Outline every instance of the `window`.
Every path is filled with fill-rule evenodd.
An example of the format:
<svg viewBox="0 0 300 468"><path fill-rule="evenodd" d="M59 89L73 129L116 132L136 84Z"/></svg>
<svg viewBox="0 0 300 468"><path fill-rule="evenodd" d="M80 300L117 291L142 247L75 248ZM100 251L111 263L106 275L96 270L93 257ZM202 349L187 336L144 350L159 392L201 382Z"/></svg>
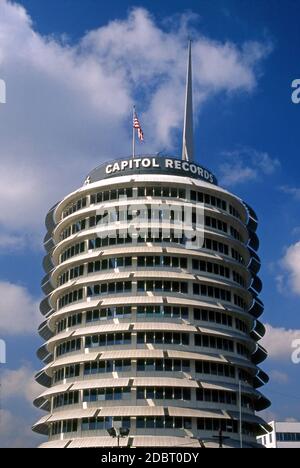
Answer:
<svg viewBox="0 0 300 468"><path fill-rule="evenodd" d="M206 237L204 240L204 244L203 247L208 250L210 250L224 254L228 256L229 254L229 249L228 245L211 239Z"/></svg>
<svg viewBox="0 0 300 468"><path fill-rule="evenodd" d="M245 357L249 357L249 351L247 347L239 343L237 343L237 353Z"/></svg>
<svg viewBox="0 0 300 468"><path fill-rule="evenodd" d="M53 398L53 407L56 408L69 405L74 405L79 403L79 392L77 391L73 391L75 392L71 392L63 394L58 395Z"/></svg>
<svg viewBox="0 0 300 468"><path fill-rule="evenodd" d="M196 373L210 375L216 375L233 379L235 378L235 368L232 366L225 364L218 364L209 362L201 361L196 361L195 366Z"/></svg>
<svg viewBox="0 0 300 468"><path fill-rule="evenodd" d="M108 361L108 360L104 361L94 361L88 362L84 364L84 375L93 375L107 373L117 372L121 373L122 372L129 372L131 369L131 360L116 360Z"/></svg>
<svg viewBox="0 0 300 468"><path fill-rule="evenodd" d="M119 189L113 189L110 191L102 191L91 195L91 205L96 204L102 203L104 201L114 201L122 197L132 198L133 196L133 192L132 188L121 188Z"/></svg>
<svg viewBox="0 0 300 468"><path fill-rule="evenodd" d="M83 290L81 287L81 289L73 291L72 291L66 295L65 295L58 300L58 307L61 308L62 308L68 305L81 300L83 299Z"/></svg>
<svg viewBox="0 0 300 468"><path fill-rule="evenodd" d="M79 220L75 223L70 226L69 226L63 231L62 232L60 236L61 240L65 240L66 239L72 235L77 233L81 231L86 229L87 225L87 221L86 219L83 219Z"/></svg>
<svg viewBox="0 0 300 468"><path fill-rule="evenodd" d="M145 344L149 343L154 344L181 344L185 346L189 346L189 335L184 333L169 333L165 332L165 333L158 332L152 333L150 332L145 333L137 333L137 344Z"/></svg>
<svg viewBox="0 0 300 468"><path fill-rule="evenodd" d="M201 192L191 191L190 194L191 201L202 203L216 207L224 211L227 211L227 202L216 197L208 194L205 194Z"/></svg>
<svg viewBox="0 0 300 468"><path fill-rule="evenodd" d="M280 442L300 442L300 431L299 433L285 432L287 433L278 432L276 435L277 441Z"/></svg>
<svg viewBox="0 0 300 468"><path fill-rule="evenodd" d="M231 302L231 292L224 289L218 288L197 283L193 283L193 294L196 295L206 296L214 298L223 300L229 302Z"/></svg>
<svg viewBox="0 0 300 468"><path fill-rule="evenodd" d="M117 230L116 232L116 236L114 238L106 237L96 237L89 240L89 250L96 250L107 247L107 246L112 245L118 245L129 244L133 242L132 238L128 235L126 235L123 233Z"/></svg>
<svg viewBox="0 0 300 468"><path fill-rule="evenodd" d="M130 292L132 287L131 282L117 282L113 283L103 283L90 286L88 286L87 291L87 297L93 297L106 294L123 293Z"/></svg>
<svg viewBox="0 0 300 468"><path fill-rule="evenodd" d="M186 193L185 189L174 188L155 186L149 186L145 187L139 187L138 190L138 197L149 197L170 198L175 198L186 199Z"/></svg>
<svg viewBox="0 0 300 468"><path fill-rule="evenodd" d="M82 419L81 430L84 431L106 430L109 429L114 426L114 424L122 427L130 429L130 418L126 417L118 418L113 418L107 417L103 418L97 417L99 418L86 418Z"/></svg>
<svg viewBox="0 0 300 468"><path fill-rule="evenodd" d="M59 333L63 331L67 328L76 327L74 326L81 325L82 321L82 313L78 313L63 319L64 320L59 321L56 326L57 326L57 333Z"/></svg>
<svg viewBox="0 0 300 468"><path fill-rule="evenodd" d="M68 341L63 343L56 347L56 355L59 356L73 352L78 351L81 349L81 339L73 339L75 340Z"/></svg>
<svg viewBox="0 0 300 468"><path fill-rule="evenodd" d="M66 207L63 213L63 219L72 214L86 207L87 205L87 199L88 198L84 197L71 204Z"/></svg>
<svg viewBox="0 0 300 468"><path fill-rule="evenodd" d="M232 258L236 260L238 262L242 264L245 264L245 261L241 254L236 250L232 248L231 250L231 254Z"/></svg>
<svg viewBox="0 0 300 468"><path fill-rule="evenodd" d="M162 417L138 417L136 421L136 425L137 429L145 429L149 428L154 429L164 429L162 428L170 429L174 428L181 429L191 429L191 418L184 418Z"/></svg>
<svg viewBox="0 0 300 468"><path fill-rule="evenodd" d="M243 237L232 225L230 228L230 233L233 238L241 242L244 242Z"/></svg>
<svg viewBox="0 0 300 468"><path fill-rule="evenodd" d="M171 372L190 372L190 361L186 360L174 360L168 359L164 360L160 359L156 360L152 359L140 360L140 358L137 362L137 370L140 372L164 372L162 371Z"/></svg>
<svg viewBox="0 0 300 468"><path fill-rule="evenodd" d="M246 303L243 298L242 298L236 294L234 296L234 304L242 309L244 309L244 311L247 307Z"/></svg>
<svg viewBox="0 0 300 468"><path fill-rule="evenodd" d="M188 292L188 284L184 282L177 282L163 281L157 280L159 281L138 281L137 286L137 290L140 292L174 292L178 293L177 292L185 294Z"/></svg>
<svg viewBox="0 0 300 468"><path fill-rule="evenodd" d="M58 281L58 285L61 286L70 280L72 280L81 276L83 276L84 272L84 265L79 265L81 266L76 267L66 271L66 272L59 276Z"/></svg>
<svg viewBox="0 0 300 468"><path fill-rule="evenodd" d="M130 306L121 306L119 307L112 307L100 309L96 309L88 311L86 317L86 322L88 323L111 319L118 317L120 318L130 316L132 312L132 310Z"/></svg>
<svg viewBox="0 0 300 468"><path fill-rule="evenodd" d="M85 341L85 348L94 348L106 346L122 345L126 345L131 343L131 334L129 333L117 333L115 334L104 334L100 335L86 336Z"/></svg>
<svg viewBox="0 0 300 468"><path fill-rule="evenodd" d="M229 209L230 214L238 219L242 219L242 218L239 212L231 205L230 204Z"/></svg>
<svg viewBox="0 0 300 468"><path fill-rule="evenodd" d="M247 333L248 331L248 327L246 323L237 318L235 320L236 329L243 332L243 333Z"/></svg>
<svg viewBox="0 0 300 468"><path fill-rule="evenodd" d="M106 401L121 400L130 398L130 388L122 387L116 387L114 388L103 388L84 390L83 393L83 402L89 402Z"/></svg>
<svg viewBox="0 0 300 468"><path fill-rule="evenodd" d="M53 424L52 429L52 435L57 434L66 433L77 432L78 425L78 421L76 420L71 420L67 421L64 421L56 423Z"/></svg>
<svg viewBox="0 0 300 468"><path fill-rule="evenodd" d="M194 316L194 320L199 321L210 322L214 322L218 324L232 328L233 326L233 321L232 316L222 312L211 311L204 309L200 309L196 308L193 310ZM242 323L244 322L239 321ZM247 331L247 326L246 329Z"/></svg>
<svg viewBox="0 0 300 468"><path fill-rule="evenodd" d="M78 377L80 374L80 366L79 364L77 365L73 365L65 367L59 369L53 373L53 382L56 383L65 379L69 379L71 378Z"/></svg>
<svg viewBox="0 0 300 468"><path fill-rule="evenodd" d="M193 269L199 271L203 272L207 272L211 274L213 273L213 274L224 277L228 279L230 278L230 270L228 267L224 267L224 266L217 263L207 262L201 260L195 259L192 260L192 265Z"/></svg>
<svg viewBox="0 0 300 468"><path fill-rule="evenodd" d="M197 389L196 392L196 397L197 401L202 401L206 402L219 403L224 404L226 401L226 404L236 406L237 402L237 397L235 393L215 390L209 390Z"/></svg>
<svg viewBox="0 0 300 468"><path fill-rule="evenodd" d="M227 233L228 231L228 224L218 219L212 217L206 216L205 219L205 226L209 227L213 229Z"/></svg>
<svg viewBox="0 0 300 468"><path fill-rule="evenodd" d="M85 242L81 242L70 247L64 251L63 252L60 257L60 263L62 263L71 258L75 256L85 252Z"/></svg>
<svg viewBox="0 0 300 468"><path fill-rule="evenodd" d="M132 258L130 257L121 257L119 258L115 258L105 259L101 261L92 262L88 264L88 273L92 273L101 271L103 270L121 268L131 266L132 266Z"/></svg>
<svg viewBox="0 0 300 468"><path fill-rule="evenodd" d="M212 431L216 432L220 430L220 428L223 432L238 433L238 422L236 421L223 420L206 418L205 419L201 418L197 418L197 429L203 431ZM244 431L247 426L248 427L245 423L244 427Z"/></svg>
<svg viewBox="0 0 300 468"><path fill-rule="evenodd" d="M181 268L187 268L187 259L182 257L159 256L139 256L137 261L138 267L154 267Z"/></svg>

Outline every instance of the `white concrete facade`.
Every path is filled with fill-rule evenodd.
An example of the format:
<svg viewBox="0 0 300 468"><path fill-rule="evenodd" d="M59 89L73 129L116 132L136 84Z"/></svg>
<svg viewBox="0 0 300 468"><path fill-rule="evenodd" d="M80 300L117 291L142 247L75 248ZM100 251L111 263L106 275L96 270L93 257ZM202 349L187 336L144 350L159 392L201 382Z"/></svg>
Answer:
<svg viewBox="0 0 300 468"><path fill-rule="evenodd" d="M258 437L258 442L265 447L271 449L277 449L300 448L300 422L279 422L273 421L268 424L273 429L269 433L263 436Z"/></svg>
<svg viewBox="0 0 300 468"><path fill-rule="evenodd" d="M216 437L221 428L229 446L239 446L239 380L242 381L243 446L256 446L256 436L265 432L265 422L255 414L270 404L258 389L269 379L258 366L268 355L258 343L265 331L259 319L264 307L258 297L262 286L257 274L261 265L258 255L257 220L254 211L240 199L214 184L189 177L160 174L137 174L120 176L88 183L56 205L47 216L46 256L44 262L46 275L41 285L46 296L40 307L45 319L39 330L46 343L37 352L45 364L36 380L46 388L34 404L47 413L32 429L49 437L42 447L91 447L112 446L117 442L107 436L107 428L119 423L131 431L121 444L131 446L199 446L199 438L209 446L218 446ZM187 208L193 212L203 204L205 244L200 248L186 249L183 238L173 231L186 221L163 215L161 207L166 205L178 211ZM134 206L133 212L143 213L144 219L138 227L146 225L150 206L157 211L155 236L147 234L133 240L124 234L128 226L122 215L127 203ZM106 224L98 227L105 211L110 213ZM136 221L133 215L128 222L134 229ZM116 229L119 235L111 240ZM168 234L163 233L163 228L169 228Z"/></svg>

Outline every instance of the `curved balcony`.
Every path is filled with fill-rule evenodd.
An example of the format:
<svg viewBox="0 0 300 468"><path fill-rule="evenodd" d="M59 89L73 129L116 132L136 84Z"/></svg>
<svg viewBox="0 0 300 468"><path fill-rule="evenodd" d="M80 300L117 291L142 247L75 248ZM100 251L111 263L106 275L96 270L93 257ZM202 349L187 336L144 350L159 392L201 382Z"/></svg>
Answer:
<svg viewBox="0 0 300 468"><path fill-rule="evenodd" d="M51 253L53 250L55 246L55 244L53 240L52 235L48 232L45 237L44 240L44 247L47 253Z"/></svg>
<svg viewBox="0 0 300 468"><path fill-rule="evenodd" d="M248 289L254 296L256 296L261 293L263 285L261 279L257 276L253 276L251 280L251 283Z"/></svg>
<svg viewBox="0 0 300 468"><path fill-rule="evenodd" d="M49 252L44 258L43 261L43 268L46 274L51 272L53 270L54 266L52 262L52 256Z"/></svg>
<svg viewBox="0 0 300 468"><path fill-rule="evenodd" d="M52 338L53 338L54 334L50 329L48 325L48 320L46 320L39 326L38 331L39 335L46 341Z"/></svg>
<svg viewBox="0 0 300 468"><path fill-rule="evenodd" d="M249 246L248 248L250 256L250 260L248 266L248 268L253 275L256 276L259 272L261 268L261 261L259 257L254 250L252 250Z"/></svg>
<svg viewBox="0 0 300 468"><path fill-rule="evenodd" d="M51 379L43 369L42 371L38 372L35 376L35 378L36 382L40 384L40 385L45 387L50 388L51 384Z"/></svg>
<svg viewBox="0 0 300 468"><path fill-rule="evenodd" d="M40 311L42 315L47 316L52 309L49 303L49 297L44 298L40 304Z"/></svg>
<svg viewBox="0 0 300 468"><path fill-rule="evenodd" d="M262 301L258 298L254 298L252 305L249 310L248 312L254 317L257 319L263 314L264 310L264 305Z"/></svg>
<svg viewBox="0 0 300 468"><path fill-rule="evenodd" d="M46 228L48 232L52 232L56 225L54 218L54 214L57 206L58 206L58 203L56 203L49 211L46 217L45 224Z"/></svg>
<svg viewBox="0 0 300 468"><path fill-rule="evenodd" d="M249 237L248 246L253 250L256 252L258 251L260 243L259 239L256 233L250 230L249 231Z"/></svg>
<svg viewBox="0 0 300 468"><path fill-rule="evenodd" d="M243 201L243 203L246 208L248 212L248 221L247 226L251 231L256 232L258 227L258 219L256 214L252 207L250 205Z"/></svg>
<svg viewBox="0 0 300 468"><path fill-rule="evenodd" d="M263 362L267 359L268 355L267 351L260 345L257 345L257 349L255 353L252 356L252 362L257 365Z"/></svg>
<svg viewBox="0 0 300 468"><path fill-rule="evenodd" d="M251 336L255 341L259 341L260 340L265 336L266 330L265 326L259 321L257 319L255 322L255 325L252 331L251 332Z"/></svg>
<svg viewBox="0 0 300 468"><path fill-rule="evenodd" d="M51 275L49 272L43 279L41 285L42 290L46 296L52 293L54 289L54 288L51 282Z"/></svg>

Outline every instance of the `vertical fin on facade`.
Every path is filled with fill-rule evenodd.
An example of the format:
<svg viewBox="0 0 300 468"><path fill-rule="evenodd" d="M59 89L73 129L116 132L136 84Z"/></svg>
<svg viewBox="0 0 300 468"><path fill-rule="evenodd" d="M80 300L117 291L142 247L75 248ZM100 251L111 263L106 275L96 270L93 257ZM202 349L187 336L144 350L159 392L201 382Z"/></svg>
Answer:
<svg viewBox="0 0 300 468"><path fill-rule="evenodd" d="M183 142L182 151L182 159L188 161L192 162L194 158L193 124L193 103L192 80L192 48L191 41L189 41L187 70L186 91L185 109L184 118Z"/></svg>

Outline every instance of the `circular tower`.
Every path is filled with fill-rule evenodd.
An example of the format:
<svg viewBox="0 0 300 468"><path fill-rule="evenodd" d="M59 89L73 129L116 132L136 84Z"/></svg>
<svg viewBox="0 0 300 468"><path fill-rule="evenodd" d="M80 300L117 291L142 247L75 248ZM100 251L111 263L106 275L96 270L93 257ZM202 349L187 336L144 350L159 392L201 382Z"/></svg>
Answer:
<svg viewBox="0 0 300 468"><path fill-rule="evenodd" d="M214 176L204 168L196 164L172 158L146 156L107 163L92 171L83 186L52 208L47 216L46 256L44 262L46 274L41 285L46 296L40 308L45 320L38 330L45 342L37 353L45 365L35 378L46 389L35 401L35 405L47 413L34 426L33 430L49 437L42 447L74 448L83 447L110 447L118 444L131 447L199 447L203 442L206 447L218 446L220 436L226 437L223 442L230 447L256 447L256 435L263 434L267 424L255 413L268 407L270 402L257 390L269 380L258 366L268 355L258 343L266 331L259 319L263 312L263 305L258 296L263 286L258 276L260 261L258 255L257 218L253 210L238 197L219 187ZM108 432L112 428L121 430L123 438L112 438Z"/></svg>

